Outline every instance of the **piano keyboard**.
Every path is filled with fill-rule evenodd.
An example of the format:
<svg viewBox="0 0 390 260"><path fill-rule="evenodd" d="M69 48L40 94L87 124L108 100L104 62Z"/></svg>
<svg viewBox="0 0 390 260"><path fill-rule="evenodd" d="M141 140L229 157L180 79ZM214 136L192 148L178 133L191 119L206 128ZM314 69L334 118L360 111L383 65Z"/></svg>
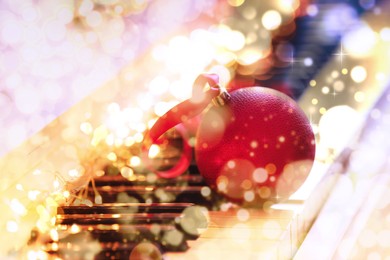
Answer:
<svg viewBox="0 0 390 260"><path fill-rule="evenodd" d="M189 220L188 214L182 214L184 210L195 205L188 203L153 203L149 204L141 203L105 203L105 204L89 206L62 206L58 208L57 221L58 241L48 241L47 247L47 251L60 257L66 259L73 255L82 256L84 252L80 252L80 238L83 239L90 237L100 243L101 250L94 257L94 259L128 259L131 252L139 243L147 241L154 244L163 251L184 251L188 248L187 241L198 238L199 234L187 228L184 223ZM199 224L199 219L193 218L192 221ZM204 224L208 221L204 218L200 223ZM175 241L176 236L180 238Z"/></svg>
<svg viewBox="0 0 390 260"><path fill-rule="evenodd" d="M102 197L103 201L109 203L119 202L124 202L157 203L167 202L188 203L195 202L210 209L216 205L221 198L216 194L211 191L197 170L196 166L192 166L189 174L180 176L173 179L165 179L159 178L155 181L149 182L142 178L141 180L129 181L120 175L112 176L103 176L95 180L96 190ZM90 199L92 200L95 192L91 188L88 193Z"/></svg>
<svg viewBox="0 0 390 260"><path fill-rule="evenodd" d="M168 251L181 252L188 250L188 241L198 239L200 231L208 227L208 220L206 211L216 209L224 200L207 186L195 165L191 165L188 171L173 179L163 179L150 172L140 171L133 174L131 178L126 178L112 165L107 165L104 169L105 175L93 179L88 186L78 192L77 196L83 200L72 200L67 203L70 205L62 205L57 208L55 228L59 239L46 239L44 250L51 255L63 259L86 258L91 257L95 259L128 259L136 247L144 242L155 246L162 255ZM171 146L181 146L179 138L172 136L170 141L171 145L162 150L163 155L168 158L162 167L168 167L174 163L176 159L175 155L181 155ZM96 245L89 249L80 246L81 241ZM98 193L103 203L96 203L95 198ZM147 174L152 174L153 178L146 178ZM80 204L80 201L95 202Z"/></svg>

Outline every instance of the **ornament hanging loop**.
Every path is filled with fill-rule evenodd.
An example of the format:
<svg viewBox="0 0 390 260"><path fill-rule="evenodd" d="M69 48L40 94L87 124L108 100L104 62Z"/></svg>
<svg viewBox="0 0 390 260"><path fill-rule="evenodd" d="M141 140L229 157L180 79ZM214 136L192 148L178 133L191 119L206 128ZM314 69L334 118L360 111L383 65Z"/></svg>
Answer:
<svg viewBox="0 0 390 260"><path fill-rule="evenodd" d="M218 106L223 106L227 104L230 101L231 97L229 93L224 89L222 88L218 85L220 93L217 97L213 98L212 101L213 105Z"/></svg>
<svg viewBox="0 0 390 260"><path fill-rule="evenodd" d="M192 97L180 103L171 109L157 120L150 130L146 133L143 148L143 160L150 169L157 173L160 177L167 178L173 178L178 176L184 172L188 168L192 158L192 148L188 141L189 137L188 137L184 128L180 124L191 118L200 114L212 103L221 106L227 103L230 99L230 95L218 85L219 77L215 74L201 74L194 81L192 92ZM147 155L148 151L152 144L159 143L159 138L166 132L174 126L183 138L183 150L180 159L174 167L165 171L157 171L152 169L150 161Z"/></svg>
<svg viewBox="0 0 390 260"><path fill-rule="evenodd" d="M218 75L214 74L200 74L195 80L193 86L192 93L192 97L180 103L171 109L166 113L159 118L157 120L150 130L148 134L152 144L159 139L158 138L171 128L183 122L200 114L212 103L214 98L221 96L222 92L221 87L218 85L219 79ZM204 87L208 85L208 89ZM223 103L222 100L218 102ZM224 96L228 95L226 91L226 94Z"/></svg>

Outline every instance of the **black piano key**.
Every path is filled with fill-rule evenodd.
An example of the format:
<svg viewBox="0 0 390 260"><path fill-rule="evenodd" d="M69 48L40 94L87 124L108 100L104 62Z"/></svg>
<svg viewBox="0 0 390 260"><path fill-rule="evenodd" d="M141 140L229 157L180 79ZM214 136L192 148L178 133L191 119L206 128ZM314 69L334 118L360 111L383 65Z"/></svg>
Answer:
<svg viewBox="0 0 390 260"><path fill-rule="evenodd" d="M136 213L132 214L81 214L61 215L57 215L56 224L68 225L75 224L85 225L87 224L91 225L92 224L140 224L154 223L159 224L170 223L174 223L175 219L180 217L180 214L176 213Z"/></svg>
<svg viewBox="0 0 390 260"><path fill-rule="evenodd" d="M100 187L96 187L96 191L101 195L103 203L112 203L121 202L123 195L127 198L130 198L141 203L162 203L166 202L181 203L194 203L208 207L212 201L215 201L218 195L211 191L211 189L206 186L168 186L164 187L148 186L102 186ZM92 201L96 192L89 188L88 196ZM211 192L205 192L205 189L209 191Z"/></svg>
<svg viewBox="0 0 390 260"><path fill-rule="evenodd" d="M183 226L189 218L177 213L158 213L154 214L144 213L137 213L135 214L79 214L63 215L57 216L56 224L60 230L67 230L75 225L82 230L91 230L96 228L106 230L113 230L116 232L122 232L132 228L144 227L151 228L156 224L159 228L165 226L175 227L183 233L187 239L197 239L201 233L186 230ZM194 223L200 222L201 228L205 225L206 220L200 220L190 216L192 218ZM120 216L114 216L116 215L122 215Z"/></svg>
<svg viewBox="0 0 390 260"><path fill-rule="evenodd" d="M91 206L80 205L78 206L71 205L67 206L65 205L57 207L57 214L111 214L134 213L181 213L185 208L195 205L192 203L107 203L103 204L99 204Z"/></svg>
<svg viewBox="0 0 390 260"><path fill-rule="evenodd" d="M154 181L148 181L146 176L142 175L143 176L137 176L135 180L129 180L125 178L121 175L115 175L113 176L107 175L94 179L95 185L96 187L107 186L112 186L110 187L119 186L148 186L152 185L158 187L171 186L175 185L176 186L205 186L206 183L203 177L199 175L183 175L176 178L167 179L163 178L156 177ZM92 186L92 184L89 185Z"/></svg>

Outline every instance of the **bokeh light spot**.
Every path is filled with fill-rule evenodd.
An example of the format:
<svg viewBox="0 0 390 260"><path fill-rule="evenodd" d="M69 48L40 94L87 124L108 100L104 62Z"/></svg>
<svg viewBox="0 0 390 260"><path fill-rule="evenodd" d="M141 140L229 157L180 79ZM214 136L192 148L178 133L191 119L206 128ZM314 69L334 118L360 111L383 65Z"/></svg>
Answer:
<svg viewBox="0 0 390 260"><path fill-rule="evenodd" d="M282 20L280 13L275 10L269 10L265 12L262 17L262 23L265 29L266 28L268 30L274 30L278 28L281 24Z"/></svg>
<svg viewBox="0 0 390 260"><path fill-rule="evenodd" d="M262 183L266 181L268 177L268 172L263 168L257 168L253 173L253 177L254 181L258 183Z"/></svg>
<svg viewBox="0 0 390 260"><path fill-rule="evenodd" d="M356 66L352 68L350 76L351 76L352 80L356 82L356 83L360 83L364 81L365 80L367 76L367 72L365 68L361 66Z"/></svg>
<svg viewBox="0 0 390 260"><path fill-rule="evenodd" d="M244 0L228 0L228 2L231 6L236 7L240 6L246 1Z"/></svg>

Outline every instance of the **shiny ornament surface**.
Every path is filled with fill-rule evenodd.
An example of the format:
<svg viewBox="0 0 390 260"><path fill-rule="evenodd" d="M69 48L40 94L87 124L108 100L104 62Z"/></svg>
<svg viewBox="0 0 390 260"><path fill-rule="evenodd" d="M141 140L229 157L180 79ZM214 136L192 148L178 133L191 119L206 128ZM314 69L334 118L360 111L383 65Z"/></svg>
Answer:
<svg viewBox="0 0 390 260"><path fill-rule="evenodd" d="M309 173L315 157L315 138L309 121L296 102L279 91L261 87L250 87L237 90L230 93L230 101L223 106L210 106L203 116L196 137L195 156L200 172L211 186L233 201L250 203L259 199L285 199L300 187Z"/></svg>

